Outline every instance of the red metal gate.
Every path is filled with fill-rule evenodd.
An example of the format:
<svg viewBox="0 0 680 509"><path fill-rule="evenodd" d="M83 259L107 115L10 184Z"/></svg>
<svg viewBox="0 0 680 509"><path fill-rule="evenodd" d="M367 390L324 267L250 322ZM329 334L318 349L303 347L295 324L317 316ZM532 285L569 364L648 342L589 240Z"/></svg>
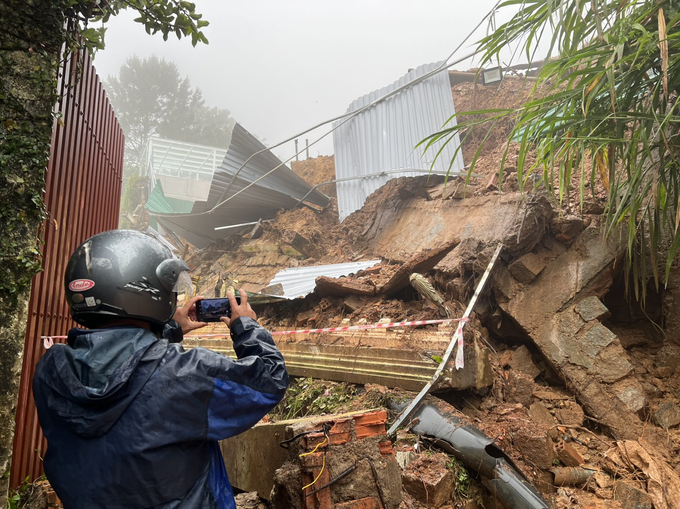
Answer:
<svg viewBox="0 0 680 509"><path fill-rule="evenodd" d="M70 254L80 243L93 234L117 227L121 192L124 145L124 135L88 55L83 51L68 59L61 70L59 82L60 99L58 105L59 115L53 130L50 159L46 176L46 202L48 217L43 229L44 242L43 254L44 272L33 277L15 429L10 486L16 487L27 477L33 479L42 474L42 456L47 446L39 425L33 400L31 383L36 364L44 352L41 335L64 335L76 324L71 320L63 295L63 274Z"/></svg>

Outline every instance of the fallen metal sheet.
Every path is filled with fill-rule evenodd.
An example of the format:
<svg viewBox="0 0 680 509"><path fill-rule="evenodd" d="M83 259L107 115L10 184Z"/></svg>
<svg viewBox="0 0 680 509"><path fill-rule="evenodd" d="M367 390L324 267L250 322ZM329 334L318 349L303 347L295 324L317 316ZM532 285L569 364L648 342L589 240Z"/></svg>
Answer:
<svg viewBox="0 0 680 509"><path fill-rule="evenodd" d="M234 230L214 230L217 228L272 218L281 209L289 209L298 205L300 199L304 197L307 202L320 206L326 206L330 198L315 189L286 166L258 140L241 126L236 124L233 131L231 143L222 163L215 171L206 201L196 201L190 214L151 213L164 228L171 230L197 247L202 248L219 239L231 234ZM253 157L244 165L249 158L261 150L265 151Z"/></svg>
<svg viewBox="0 0 680 509"><path fill-rule="evenodd" d="M268 287L280 284L283 289L282 297L290 300L304 297L315 290L316 284L316 278L323 276L335 278L345 276L363 270L367 269L381 262L381 260L370 260L366 261L353 262L338 264L310 266L285 269L279 272L269 283Z"/></svg>
<svg viewBox="0 0 680 509"><path fill-rule="evenodd" d="M438 445L458 459L481 476L483 483L505 507L512 509L549 509L549 505L523 475L513 462L493 441L479 430L469 425L461 419L453 415L443 415L438 408L431 404L420 406L413 416L411 430L418 434L436 438Z"/></svg>
<svg viewBox="0 0 680 509"><path fill-rule="evenodd" d="M460 143L457 133L449 142L437 141L426 153L422 147L414 148L423 139L442 128L443 124L455 125L455 111L448 71L443 70L348 120L342 119L334 122L333 142L335 153L339 217L341 221L354 211L360 209L369 195L393 178L464 171L462 152L458 150ZM434 63L419 66L388 86L365 95L352 102L348 108L348 113L355 112L388 93L438 68L441 63ZM440 156L435 162L435 157L441 150Z"/></svg>

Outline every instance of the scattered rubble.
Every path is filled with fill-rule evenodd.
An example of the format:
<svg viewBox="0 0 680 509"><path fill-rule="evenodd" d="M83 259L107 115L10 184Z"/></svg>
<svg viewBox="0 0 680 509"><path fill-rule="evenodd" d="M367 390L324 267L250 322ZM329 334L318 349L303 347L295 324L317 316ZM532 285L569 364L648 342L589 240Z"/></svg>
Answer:
<svg viewBox="0 0 680 509"><path fill-rule="evenodd" d="M330 509L530 507L614 509L680 508L680 323L678 309L680 273L674 266L666 292L650 292L645 309L624 299L622 268L623 240L615 233L605 237L599 227L604 191L595 187L583 201L569 195L561 206L539 189L520 194L516 168L517 144L509 143L503 178L497 176L510 124L497 124L470 180L432 176L393 179L367 199L362 209L338 222L332 157L321 157L293 163L293 171L333 199L327 207L282 211L273 219L199 250L187 245L183 256L191 267L198 293L210 298L240 287L249 292L261 322L272 331L294 380L286 399L261 424L220 444L240 509ZM481 295L464 331L465 370L448 365L440 382L394 437L385 434L399 411L430 380L497 245L504 247L486 291ZM458 112L517 104L529 94L532 84L509 76L498 86L460 82L452 88ZM283 285L269 284L282 269L363 261L380 258L380 264L338 278L321 276L309 283L316 289L303 298L283 300ZM227 329L217 323L184 340L185 347L208 347L234 356ZM434 305L423 299L408 279L415 272L444 300ZM58 507L58 501L48 485L35 484L35 508ZM485 132L470 131L462 147L466 162L471 161ZM419 322L417 326L393 327L394 322ZM454 320L440 314L448 309Z"/></svg>
<svg viewBox="0 0 680 509"><path fill-rule="evenodd" d="M625 299L622 272L623 241L616 232L605 237L599 227L603 189L592 189L581 208L579 197L569 196L561 206L540 190L520 194L514 165L516 146L511 142L503 178L496 178L510 125L498 125L470 180L432 176L393 179L367 199L364 206L339 224L336 199L323 209L300 208L280 212L276 218L198 251L188 246L183 256L191 266L198 293L208 297L222 295L231 287L249 291L261 322L272 331L294 380L287 397L265 422L221 444L233 486L244 492L237 497L238 508L455 508L514 507L661 509L680 508L680 323L678 310L680 271L673 267L669 286L663 293L650 291L644 308ZM465 370L449 365L435 391L392 438L385 434L398 412L430 380L497 245L503 244L501 257L464 330ZM296 300L275 299L282 291L269 284L281 269L362 261L381 259L379 264L339 278L320 277L310 282L316 291ZM530 90L521 80L509 78L499 86L463 83L453 86L457 112L517 104ZM187 348L203 346L234 355L227 330L218 323L183 341ZM293 170L314 186L334 179L332 156L293 163ZM442 435L453 420L478 439L478 461L463 461L471 456ZM440 308L424 301L408 280L413 272L420 273L440 296L454 320L441 322ZM439 430L426 429L423 409L434 408L446 421ZM476 151L481 134L472 131L462 148L467 162ZM494 480L498 471L513 478L507 486ZM408 327L391 327L394 322L428 322ZM270 295L265 304L256 304L258 291ZM334 184L319 189L334 198Z"/></svg>

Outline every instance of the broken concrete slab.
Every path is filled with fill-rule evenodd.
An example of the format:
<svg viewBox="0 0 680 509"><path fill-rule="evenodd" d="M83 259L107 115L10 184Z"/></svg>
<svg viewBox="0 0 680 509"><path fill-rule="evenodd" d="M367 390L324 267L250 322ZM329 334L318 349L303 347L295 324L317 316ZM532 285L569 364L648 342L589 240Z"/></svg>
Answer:
<svg viewBox="0 0 680 509"><path fill-rule="evenodd" d="M601 310L592 312L594 301L589 300L578 307L582 314L575 309L585 298L603 295L611 285L614 271L623 250L623 245L614 234L606 239L596 229L588 228L576 239L568 250L551 262L531 284L521 285L514 280L507 269L500 267L496 281L496 292L501 309L515 320L534 341L552 367L574 391L588 413L610 428L618 438L638 438L644 425L636 413L644 406L644 391L638 382L631 376L633 369L627 354L614 334L596 320L602 315ZM618 393L616 384L626 381L627 394ZM585 321L583 315L593 320Z"/></svg>
<svg viewBox="0 0 680 509"><path fill-rule="evenodd" d="M377 291L375 286L346 278L336 278L325 276L316 277L316 285L315 292L321 297L342 297L350 295L372 296L376 295Z"/></svg>
<svg viewBox="0 0 680 509"><path fill-rule="evenodd" d="M410 277L412 273L424 273L432 269L460 243L456 238L443 244L436 248L429 249L425 249L417 253L406 261L402 265L383 286L378 289L378 293L391 297L397 292L410 285Z"/></svg>
<svg viewBox="0 0 680 509"><path fill-rule="evenodd" d="M547 199L533 195L528 196L511 192L495 196L472 196L462 200L435 200L429 202L417 199L395 204L395 211L387 214L384 209L370 216L358 215L354 219L351 215L345 221L351 228L353 220L367 222L361 231L358 242L369 244L372 252L386 259L403 261L424 248L455 239L475 239L485 246L503 242L508 252L515 256L525 253L542 241L552 214L552 209ZM437 267L448 272L454 271L461 262L454 249Z"/></svg>
<svg viewBox="0 0 680 509"><path fill-rule="evenodd" d="M430 381L438 365L425 351L440 356L446 349L454 332L446 330L428 331L408 331L408 334L387 329L388 330L343 331L333 332L334 341L343 340L348 344L329 344L305 342L309 334L299 334L277 338L277 345L284 357L290 376L309 377L360 384L374 383L393 388L397 387L407 390L419 391ZM438 389L482 389L490 386L494 380L488 350L480 342L472 337L466 337L465 370L446 369ZM235 358L231 340L226 333L225 337L200 339L199 337L186 338L182 344L187 348L202 346ZM404 348L408 343L421 345L420 349ZM210 329L206 328L203 333L210 335Z"/></svg>
<svg viewBox="0 0 680 509"><path fill-rule="evenodd" d="M240 435L220 442L220 446L230 482L234 487L244 491L257 492L260 497L270 499L275 470L281 466L288 458L288 451L278 445L286 439L286 427L290 425L292 421L281 421L277 423L260 423Z"/></svg>

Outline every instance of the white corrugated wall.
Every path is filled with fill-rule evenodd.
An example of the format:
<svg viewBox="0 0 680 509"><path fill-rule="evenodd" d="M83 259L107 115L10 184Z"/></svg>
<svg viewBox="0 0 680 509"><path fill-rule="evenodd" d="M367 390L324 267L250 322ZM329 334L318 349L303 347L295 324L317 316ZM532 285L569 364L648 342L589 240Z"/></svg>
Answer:
<svg viewBox="0 0 680 509"><path fill-rule="evenodd" d="M337 183L338 204L340 220L362 207L367 197L392 178L427 174L442 143L433 146L425 154L422 147L413 149L425 137L441 129L444 124L455 112L448 71L445 69L433 76L372 107L348 121L339 120L334 123L334 143L336 178L340 180L355 177L361 177ZM420 66L389 86L375 91L356 100L349 106L348 112L356 111L388 93L439 67L440 62ZM446 174L460 141L457 135L444 149L433 169L433 173ZM464 165L461 151L450 168L453 173L463 171ZM384 175L380 172L396 172Z"/></svg>

